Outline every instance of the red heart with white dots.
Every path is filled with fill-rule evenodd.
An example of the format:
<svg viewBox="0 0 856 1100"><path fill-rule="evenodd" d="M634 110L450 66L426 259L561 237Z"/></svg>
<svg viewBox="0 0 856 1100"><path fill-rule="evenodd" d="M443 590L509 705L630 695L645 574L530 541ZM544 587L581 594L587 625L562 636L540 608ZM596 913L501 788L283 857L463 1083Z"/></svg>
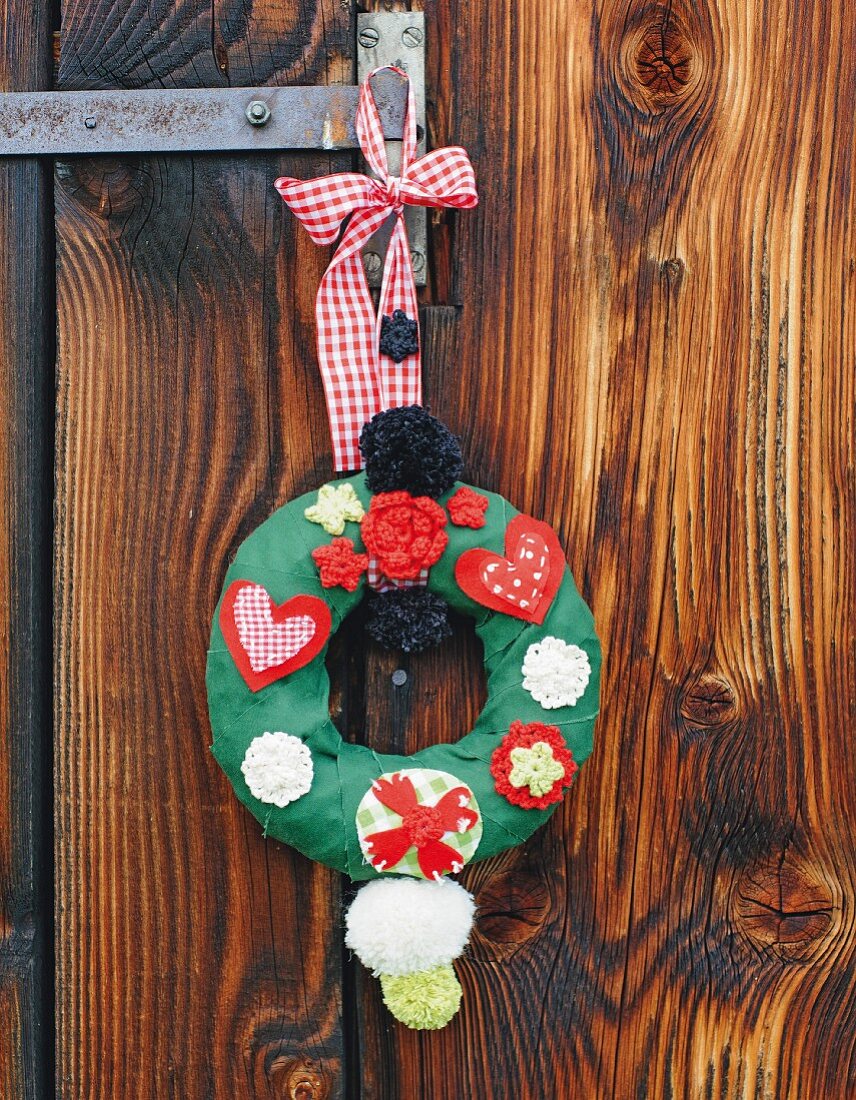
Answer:
<svg viewBox="0 0 856 1100"><path fill-rule="evenodd" d="M511 521L506 532L504 557L484 549L472 549L461 555L456 564L455 574L458 585L473 600L494 610L538 624L542 623L560 586L565 566L564 554L555 533L549 525L521 514Z"/></svg>
<svg viewBox="0 0 856 1100"><path fill-rule="evenodd" d="M277 606L264 587L256 583L239 580L230 585L223 599L220 612L220 624L224 639L237 667L250 689L255 692L307 664L320 652L329 636L331 627L331 613L326 603L315 596L298 595Z"/></svg>

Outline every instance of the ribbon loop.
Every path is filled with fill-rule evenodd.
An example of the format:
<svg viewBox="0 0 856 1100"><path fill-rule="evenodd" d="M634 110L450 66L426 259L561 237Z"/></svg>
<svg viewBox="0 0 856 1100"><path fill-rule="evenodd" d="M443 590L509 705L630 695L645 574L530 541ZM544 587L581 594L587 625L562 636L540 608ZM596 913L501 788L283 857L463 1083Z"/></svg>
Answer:
<svg viewBox="0 0 856 1100"><path fill-rule="evenodd" d="M318 245L333 243L345 219L349 219L337 249L321 281L316 299L317 350L324 385L337 472L362 468L358 442L365 421L386 408L421 403L421 359L418 351L398 364L378 351L381 318L399 308L418 323L418 304L403 213L405 205L466 209L478 203L473 168L465 151L459 147L439 148L413 161L417 139L414 95L407 74L392 65L371 72L361 87L355 127L363 154L378 180L354 173L341 173L305 181L283 176L273 185ZM403 131L400 176L390 175L379 115L369 81L384 68L408 80L408 98ZM395 220L386 256L377 314L374 308L359 250L391 214Z"/></svg>

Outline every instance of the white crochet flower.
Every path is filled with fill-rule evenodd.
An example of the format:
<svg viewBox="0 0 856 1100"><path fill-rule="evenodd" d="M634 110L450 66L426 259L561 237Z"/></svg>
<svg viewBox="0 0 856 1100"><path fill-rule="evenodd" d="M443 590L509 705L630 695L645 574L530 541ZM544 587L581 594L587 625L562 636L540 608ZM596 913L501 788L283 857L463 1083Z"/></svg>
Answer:
<svg viewBox="0 0 856 1100"><path fill-rule="evenodd" d="M553 636L547 636L539 642L532 643L528 648L522 666L523 686L542 707L547 710L574 705L583 694L588 684L591 673L589 658L583 649Z"/></svg>
<svg viewBox="0 0 856 1100"><path fill-rule="evenodd" d="M314 771L310 749L297 737L283 732L266 732L253 740L246 751L241 769L252 795L262 802L272 804L281 808L301 797L311 789Z"/></svg>

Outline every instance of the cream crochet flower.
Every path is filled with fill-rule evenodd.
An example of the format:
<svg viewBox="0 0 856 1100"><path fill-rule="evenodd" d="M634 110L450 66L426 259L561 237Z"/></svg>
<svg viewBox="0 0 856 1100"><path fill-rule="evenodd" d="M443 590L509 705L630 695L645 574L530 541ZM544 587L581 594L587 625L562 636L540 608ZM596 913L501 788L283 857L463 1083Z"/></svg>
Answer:
<svg viewBox="0 0 856 1100"><path fill-rule="evenodd" d="M329 484L322 486L319 490L316 504L305 509L304 515L311 522L320 524L327 533L336 536L341 536L345 529L346 522L361 522L365 514L364 508L353 487L349 482L336 486Z"/></svg>
<svg viewBox="0 0 856 1100"><path fill-rule="evenodd" d="M532 643L527 649L522 666L523 686L542 707L547 710L574 705L583 694L588 684L591 673L589 658L583 649L553 636L547 636L539 642Z"/></svg>
<svg viewBox="0 0 856 1100"><path fill-rule="evenodd" d="M266 732L253 740L247 749L241 768L249 788L254 797L264 803L269 803L281 808L301 797L311 789L314 771L310 749L297 737L283 732Z"/></svg>

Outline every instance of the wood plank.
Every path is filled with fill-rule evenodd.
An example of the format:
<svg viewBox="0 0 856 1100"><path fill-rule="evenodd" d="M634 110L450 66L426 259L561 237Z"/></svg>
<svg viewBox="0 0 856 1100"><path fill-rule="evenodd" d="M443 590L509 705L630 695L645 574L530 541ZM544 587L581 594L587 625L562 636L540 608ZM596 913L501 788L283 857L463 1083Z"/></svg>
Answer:
<svg viewBox="0 0 856 1100"><path fill-rule="evenodd" d="M53 326L49 177L34 159L0 165L0 295L4 304L0 326L0 494L4 503L0 539L0 847L0 1094L7 1100L39 1100L50 1093L52 1082L51 962L52 958L51 844L50 631L50 448L53 367L51 330ZM0 92L50 87L50 8L5 0L0 7Z"/></svg>
<svg viewBox="0 0 856 1100"><path fill-rule="evenodd" d="M341 944L338 877L263 837L210 757L204 673L209 624L228 560L240 542L274 507L330 476L328 432L313 354L312 303L325 258L288 216L271 185L280 172L319 174L349 162L322 157L124 159L81 161L57 165L59 360L56 575L57 623L57 725L58 1057L61 1096L126 1097L342 1096ZM350 14L338 3L257 3L239 18L227 4L68 3L64 7L61 82L65 86L351 81Z"/></svg>
<svg viewBox="0 0 856 1100"><path fill-rule="evenodd" d="M434 409L464 436L470 478L556 525L605 642L603 708L593 756L562 812L524 849L464 873L482 908L477 935L460 973L466 997L462 1014L438 1034L415 1034L395 1025L379 1006L377 982L359 971L364 1100L391 1096L812 1098L856 1093L854 1005L854 764L848 741L854 718L854 333L853 84L854 27L844 0L818 5L776 0L764 6L729 0L565 4L536 0L524 6L426 0L432 145L454 140L471 151L482 196L478 211L456 218L451 301L463 301L450 359L425 358ZM391 687L372 698L370 737L414 748L454 736L472 711L474 671L431 658L411 666L408 690L425 708L402 709Z"/></svg>

